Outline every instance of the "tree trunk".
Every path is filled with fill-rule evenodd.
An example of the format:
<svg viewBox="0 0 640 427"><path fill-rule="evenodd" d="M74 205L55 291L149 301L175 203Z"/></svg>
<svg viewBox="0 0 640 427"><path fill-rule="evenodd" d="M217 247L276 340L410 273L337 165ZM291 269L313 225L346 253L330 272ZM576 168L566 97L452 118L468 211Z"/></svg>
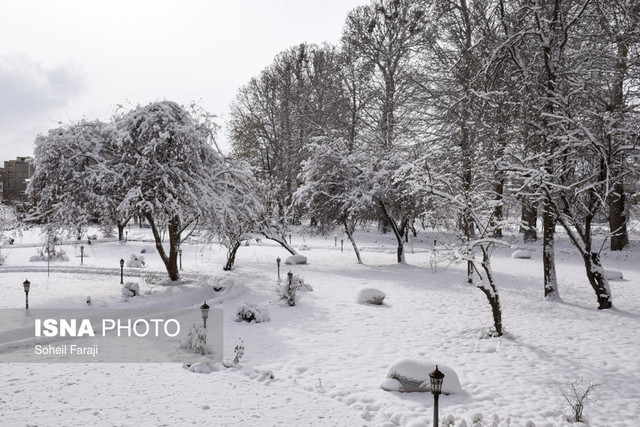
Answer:
<svg viewBox="0 0 640 427"><path fill-rule="evenodd" d="M170 220L169 231L169 255L167 256L162 240L160 231L157 227L151 214L147 213L143 213L150 226L154 237L156 248L164 264L171 282L180 280L179 270L177 261L178 255L177 247L179 243L179 235L176 237L176 224L173 223L177 220L176 219Z"/></svg>
<svg viewBox="0 0 640 427"><path fill-rule="evenodd" d="M275 237L268 234L264 232L262 232L263 236L269 240L270 240L274 241L278 243L290 253L293 255L297 255L298 254L296 250L288 244L286 239L284 236L281 238Z"/></svg>
<svg viewBox="0 0 640 427"><path fill-rule="evenodd" d="M543 255L544 297L548 300L560 300L558 288L555 264L555 250L554 252L556 218L552 210L551 202L547 200L544 201L542 220L543 218Z"/></svg>
<svg viewBox="0 0 640 427"><path fill-rule="evenodd" d="M236 255L238 250L241 245L240 241L234 243L232 247L228 250L227 255L227 260L225 265L223 268L224 271L230 271L233 267L235 260Z"/></svg>
<svg viewBox="0 0 640 427"><path fill-rule="evenodd" d="M523 233L523 239L525 243L534 242L538 240L537 231L537 207L535 203L532 203L528 198L522 198L522 207L521 220L522 224L520 228L520 232Z"/></svg>
<svg viewBox="0 0 640 427"><path fill-rule="evenodd" d="M502 222L504 218L503 195L504 197L504 186L505 182L504 178L500 176L495 184L495 201L497 202L493 213L493 221L498 224ZM493 237L498 238L502 238L503 236L502 228L499 224L493 231Z"/></svg>
<svg viewBox="0 0 640 427"><path fill-rule="evenodd" d="M609 200L609 223L611 238L610 249L613 251L620 251L629 244L629 240L627 228L626 213L626 197L624 191L624 186L622 181L618 181L613 186L613 191Z"/></svg>
<svg viewBox="0 0 640 427"><path fill-rule="evenodd" d="M491 307L494 324L495 333L494 336L499 337L503 335L503 328L502 323L501 308L498 290L497 289L490 264L490 253L487 247L482 247L483 259L481 265L486 275L486 280L480 280L477 286L485 295Z"/></svg>
<svg viewBox="0 0 640 427"><path fill-rule="evenodd" d="M361 259L360 253L355 240L353 237L353 230L350 228L347 220L343 220L343 223L346 235L352 244L357 260L358 265L359 264L363 264L362 260Z"/></svg>
<svg viewBox="0 0 640 427"><path fill-rule="evenodd" d="M406 225L404 222L400 228L395 219L389 215L385 205L382 201L379 201L379 206L380 206L384 216L389 223L393 231L397 241L397 263L405 263L404 246L404 229Z"/></svg>
<svg viewBox="0 0 640 427"><path fill-rule="evenodd" d="M611 292L609 284L597 253L593 252L589 253L583 253L583 258L586 269L588 279L597 296L598 305L598 309L608 309L612 308L612 303Z"/></svg>

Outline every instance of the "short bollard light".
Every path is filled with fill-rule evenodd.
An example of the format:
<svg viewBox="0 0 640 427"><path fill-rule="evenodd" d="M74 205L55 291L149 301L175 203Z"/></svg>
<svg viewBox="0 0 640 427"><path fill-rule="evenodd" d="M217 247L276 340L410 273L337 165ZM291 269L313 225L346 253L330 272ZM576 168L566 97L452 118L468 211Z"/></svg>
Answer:
<svg viewBox="0 0 640 427"><path fill-rule="evenodd" d="M181 271L182 269L182 249L180 248L178 249L179 259L179 267Z"/></svg>
<svg viewBox="0 0 640 427"><path fill-rule="evenodd" d="M24 293L25 291L26 303L26 309L29 309L28 293L29 293L31 283L26 279L23 283Z"/></svg>
<svg viewBox="0 0 640 427"><path fill-rule="evenodd" d="M439 370L436 364L436 369L429 374L431 386L431 391L434 396L434 402L433 425L438 427L438 402L439 396L442 392L442 386L445 375Z"/></svg>
<svg viewBox="0 0 640 427"><path fill-rule="evenodd" d="M281 258L279 257L278 256L276 260L277 266L277 270L278 282L280 282L281 281L280 272Z"/></svg>
<svg viewBox="0 0 640 427"><path fill-rule="evenodd" d="M81 258L81 265L83 264L84 250L84 245L82 245L80 246Z"/></svg>
<svg viewBox="0 0 640 427"><path fill-rule="evenodd" d="M122 259L120 260L121 274L121 282L119 283L123 284L123 270L125 262L124 259Z"/></svg>
<svg viewBox="0 0 640 427"><path fill-rule="evenodd" d="M337 235L334 235L334 246L337 247Z"/></svg>

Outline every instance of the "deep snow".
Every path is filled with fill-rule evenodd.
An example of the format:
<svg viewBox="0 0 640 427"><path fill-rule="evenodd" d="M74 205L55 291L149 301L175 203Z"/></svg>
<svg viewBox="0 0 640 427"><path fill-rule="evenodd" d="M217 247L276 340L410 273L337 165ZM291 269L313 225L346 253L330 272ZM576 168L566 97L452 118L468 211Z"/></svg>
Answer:
<svg viewBox="0 0 640 427"><path fill-rule="evenodd" d="M358 265L352 252L341 253L332 239L293 233L293 247L307 246L308 265L280 266L283 278L290 269L312 287L293 308L278 301L276 258L289 255L275 243L253 241L238 252L235 271L223 272L225 250L217 246L183 245L183 283L169 286L153 284L150 274L165 275L159 256L147 249L152 248L150 232L131 227L127 244L102 239L85 248L86 257L81 267L79 244L72 242L64 246L70 261L51 262L49 278L46 262L29 262L41 240L35 229L28 231L12 245L1 248L7 265L0 267L1 308L24 308L22 282L26 277L33 283L29 296L31 308L56 307L85 308L88 295L95 307L198 308L205 298L210 306L224 308L225 360L231 360L240 336L246 349L239 366L201 374L189 372L177 364L0 364L0 425L234 425L252 426L285 425L353 426L364 425L431 425L433 401L431 394L388 392L379 388L393 362L402 358L427 360L451 367L458 374L463 392L440 397L441 420L449 414L468 423L479 412L489 421L494 415L516 427L532 421L537 427L569 425L562 416L568 413L557 385L581 379L599 384L585 410L591 426L636 426L640 415L640 346L637 332L640 316L640 248L636 234L631 248L620 253L602 252L605 268L623 272L625 280L611 282L615 310L598 311L594 293L589 286L579 256L562 238L556 246L561 302L543 301L540 244L517 246L531 252L531 259L511 259L513 249L496 248L492 261L501 298L506 336L499 339L479 339L491 325L491 310L482 292L465 283L465 268L440 262L434 275L430 261L433 238L445 245L448 236L423 233L407 247L407 265L396 265L393 238L369 230L356 233L365 265ZM141 295L122 302L119 262L144 249L145 268L125 268L126 281L138 281ZM243 301L268 308L270 321L259 323L236 322L236 309ZM356 294L365 286L387 294L382 306L356 304Z"/></svg>

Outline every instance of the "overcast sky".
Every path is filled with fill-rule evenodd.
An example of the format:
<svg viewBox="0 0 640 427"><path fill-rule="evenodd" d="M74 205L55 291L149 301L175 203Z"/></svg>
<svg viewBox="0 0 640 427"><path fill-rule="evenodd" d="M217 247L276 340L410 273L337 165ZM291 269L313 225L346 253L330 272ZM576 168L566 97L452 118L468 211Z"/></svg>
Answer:
<svg viewBox="0 0 640 427"><path fill-rule="evenodd" d="M68 123L82 118L108 120L117 104L143 104L168 98L184 105L197 101L211 113L226 119L229 106L238 88L270 64L277 53L301 42L317 43L338 41L347 13L357 5L367 4L369 0L107 0L28 0L18 1L0 0L0 138L0 161L32 155L35 136L57 126L59 122Z"/></svg>

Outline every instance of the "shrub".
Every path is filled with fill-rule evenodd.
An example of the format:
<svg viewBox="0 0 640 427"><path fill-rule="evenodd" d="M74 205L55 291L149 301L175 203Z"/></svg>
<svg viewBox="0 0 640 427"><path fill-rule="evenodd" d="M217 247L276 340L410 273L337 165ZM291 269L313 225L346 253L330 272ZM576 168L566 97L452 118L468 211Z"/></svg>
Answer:
<svg viewBox="0 0 640 427"><path fill-rule="evenodd" d="M246 302L241 302L237 309L236 314L238 321L252 322L259 323L269 321L270 319L269 311L266 308L260 307L254 304Z"/></svg>
<svg viewBox="0 0 640 427"><path fill-rule="evenodd" d="M180 348L187 350L199 355L208 355L213 353L212 349L206 344L206 330L202 325L202 327L195 324L191 324L189 328L187 333L187 337L181 341Z"/></svg>
<svg viewBox="0 0 640 427"><path fill-rule="evenodd" d="M285 301L289 306L294 306L298 303L300 296L300 292L304 290L312 290L311 285L305 285L304 280L291 272L289 272L286 279L284 284L278 287L278 294L281 300Z"/></svg>

